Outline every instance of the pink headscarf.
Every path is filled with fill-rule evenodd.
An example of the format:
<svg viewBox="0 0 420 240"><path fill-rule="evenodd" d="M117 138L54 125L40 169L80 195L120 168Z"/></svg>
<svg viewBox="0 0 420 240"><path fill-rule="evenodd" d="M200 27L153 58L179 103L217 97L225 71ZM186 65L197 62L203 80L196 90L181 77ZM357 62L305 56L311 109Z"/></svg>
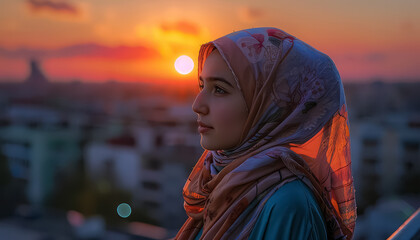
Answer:
<svg viewBox="0 0 420 240"><path fill-rule="evenodd" d="M327 232L330 239L352 238L356 217L356 208L353 181L351 170L349 127L344 91L339 74L333 62L329 57L296 38L276 28L255 28L234 32L201 46L198 61L198 76L201 72L205 61L212 50L217 49L233 73L238 88L242 91L249 113L239 145L233 149L213 151L205 150L192 171L184 187L184 207L189 217L174 239L193 239L202 227L203 229L201 239L247 239L267 199L278 189L286 183L299 178L312 190L325 217Z"/></svg>

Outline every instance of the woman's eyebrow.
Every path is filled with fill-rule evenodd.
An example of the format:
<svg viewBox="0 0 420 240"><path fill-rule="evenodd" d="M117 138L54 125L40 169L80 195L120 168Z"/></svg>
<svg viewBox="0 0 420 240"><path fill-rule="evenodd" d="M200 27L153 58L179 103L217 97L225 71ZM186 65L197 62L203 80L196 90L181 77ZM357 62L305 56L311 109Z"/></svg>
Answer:
<svg viewBox="0 0 420 240"><path fill-rule="evenodd" d="M217 77L208 77L207 80L210 81L220 81L225 83L231 87L234 88L234 86L228 81L223 78ZM204 82L203 78L200 75L199 79Z"/></svg>

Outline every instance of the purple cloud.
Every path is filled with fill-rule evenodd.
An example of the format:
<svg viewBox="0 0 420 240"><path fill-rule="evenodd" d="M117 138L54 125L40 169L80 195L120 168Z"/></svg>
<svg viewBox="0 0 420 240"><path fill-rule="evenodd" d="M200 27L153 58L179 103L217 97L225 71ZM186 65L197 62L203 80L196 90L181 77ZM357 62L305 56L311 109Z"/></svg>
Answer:
<svg viewBox="0 0 420 240"><path fill-rule="evenodd" d="M390 55L384 52L371 52L369 53L348 53L338 54L336 55L332 54L332 55L335 60L349 62L357 62L372 63L383 62L389 59Z"/></svg>
<svg viewBox="0 0 420 240"><path fill-rule="evenodd" d="M29 6L32 11L45 10L46 10L59 13L65 13L74 15L78 15L79 13L79 9L75 6L71 5L70 3L60 0L27 0L27 2Z"/></svg>
<svg viewBox="0 0 420 240"><path fill-rule="evenodd" d="M21 58L25 59L34 58L66 58L77 57L94 58L117 59L122 60L145 59L157 58L161 55L155 49L142 46L124 46L110 47L88 42L87 44L79 44L60 48L51 50L39 49L32 49L22 48L14 50L11 50L0 48L0 57L8 58L12 59Z"/></svg>

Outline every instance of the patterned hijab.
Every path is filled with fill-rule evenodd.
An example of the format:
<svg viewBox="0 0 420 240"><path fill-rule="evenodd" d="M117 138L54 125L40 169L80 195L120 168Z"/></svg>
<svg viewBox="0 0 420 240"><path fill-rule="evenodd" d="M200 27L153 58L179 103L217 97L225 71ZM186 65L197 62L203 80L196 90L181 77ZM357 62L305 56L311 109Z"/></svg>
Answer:
<svg viewBox="0 0 420 240"><path fill-rule="evenodd" d="M249 114L243 130L240 144L233 149L212 151L205 150L192 171L183 189L184 207L189 217L174 239L194 239L198 232L203 228L201 239L244 239L248 238L267 199L278 189L286 183L296 179L303 181L313 192L324 215L329 239L352 239L356 216L356 208L353 181L351 170L349 127L345 97L340 77L333 61L326 55L293 36L275 28L254 28L234 32L201 46L198 61L198 75L200 75L206 58L214 49L218 50L234 75L237 86L242 92Z"/></svg>

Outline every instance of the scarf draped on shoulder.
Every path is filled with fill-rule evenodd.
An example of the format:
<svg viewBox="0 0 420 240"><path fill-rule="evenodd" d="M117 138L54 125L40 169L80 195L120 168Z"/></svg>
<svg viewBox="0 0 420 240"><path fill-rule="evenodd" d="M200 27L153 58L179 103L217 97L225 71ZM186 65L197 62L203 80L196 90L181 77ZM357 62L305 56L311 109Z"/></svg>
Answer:
<svg viewBox="0 0 420 240"><path fill-rule="evenodd" d="M201 46L198 61L198 76L201 73L205 60L212 50L217 48L233 74L237 85L244 97L249 113L239 145L233 149L212 151L205 150L197 162L183 188L184 205L188 218L174 239L194 239L198 232L203 228L201 239L247 239L267 199L278 189L286 183L296 179L303 181L313 192L324 215L329 239L352 239L356 217L356 207L353 181L351 170L349 127L345 97L341 79L333 61L326 55L293 36L277 28L252 28L231 33Z"/></svg>

